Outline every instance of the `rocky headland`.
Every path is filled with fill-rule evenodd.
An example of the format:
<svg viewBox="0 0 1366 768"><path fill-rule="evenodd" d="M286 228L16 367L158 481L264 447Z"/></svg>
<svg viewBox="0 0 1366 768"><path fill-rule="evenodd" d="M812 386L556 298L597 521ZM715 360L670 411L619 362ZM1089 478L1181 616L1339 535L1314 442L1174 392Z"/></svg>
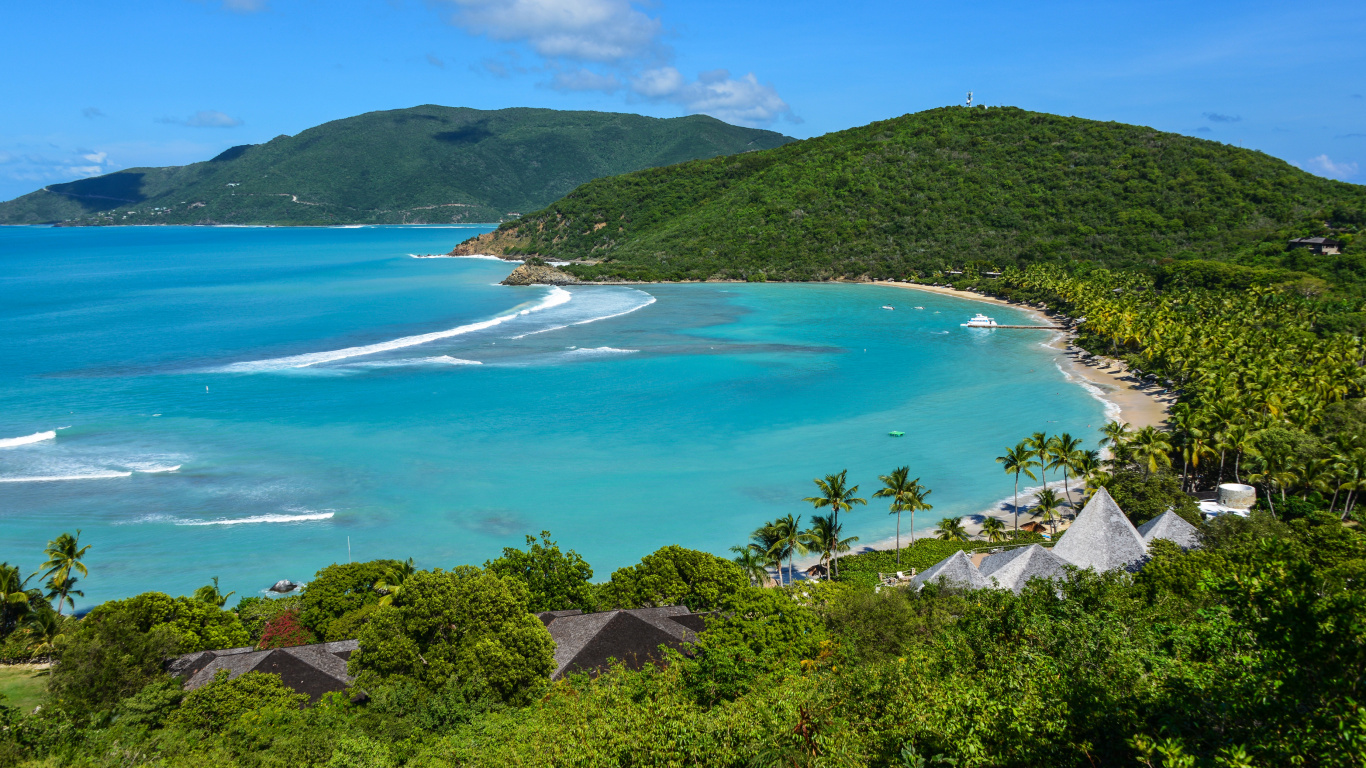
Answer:
<svg viewBox="0 0 1366 768"><path fill-rule="evenodd" d="M526 285L574 285L581 284L580 280L571 274L550 266L531 264L524 264L514 269L508 277L501 281L503 285L521 286Z"/></svg>

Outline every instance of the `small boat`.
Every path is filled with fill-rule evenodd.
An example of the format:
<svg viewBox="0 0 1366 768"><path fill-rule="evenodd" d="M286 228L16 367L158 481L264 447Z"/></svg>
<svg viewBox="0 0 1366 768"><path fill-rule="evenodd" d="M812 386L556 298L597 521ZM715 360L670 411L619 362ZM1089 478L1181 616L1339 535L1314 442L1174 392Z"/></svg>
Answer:
<svg viewBox="0 0 1366 768"><path fill-rule="evenodd" d="M881 308L885 310L894 310L895 308L891 305L883 305Z"/></svg>
<svg viewBox="0 0 1366 768"><path fill-rule="evenodd" d="M966 323L962 324L965 327L986 327L988 328L997 326L996 321L992 318L988 317L984 314L978 313Z"/></svg>
<svg viewBox="0 0 1366 768"><path fill-rule="evenodd" d="M918 310L922 310L925 308L922 306L915 306L914 309Z"/></svg>
<svg viewBox="0 0 1366 768"><path fill-rule="evenodd" d="M902 437L905 433L902 431L890 431L888 436L897 437Z"/></svg>

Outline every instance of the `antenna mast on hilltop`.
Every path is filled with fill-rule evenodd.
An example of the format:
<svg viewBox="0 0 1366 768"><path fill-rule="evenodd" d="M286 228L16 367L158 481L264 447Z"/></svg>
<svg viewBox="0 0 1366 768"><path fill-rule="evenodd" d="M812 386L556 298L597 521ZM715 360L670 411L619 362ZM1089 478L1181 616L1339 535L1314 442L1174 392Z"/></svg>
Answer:
<svg viewBox="0 0 1366 768"><path fill-rule="evenodd" d="M967 94L966 106L970 108L972 106L973 92L969 91Z"/></svg>

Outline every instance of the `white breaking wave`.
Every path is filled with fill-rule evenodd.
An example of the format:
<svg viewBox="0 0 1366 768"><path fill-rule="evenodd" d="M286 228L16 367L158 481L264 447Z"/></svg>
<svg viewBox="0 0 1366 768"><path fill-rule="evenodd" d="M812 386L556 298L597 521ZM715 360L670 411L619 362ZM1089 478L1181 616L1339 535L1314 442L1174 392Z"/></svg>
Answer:
<svg viewBox="0 0 1366 768"><path fill-rule="evenodd" d="M257 372L301 368L423 344L490 328L516 318L561 305L571 300L574 295L556 285L543 300L529 308L447 330L401 338L379 343L325 352L311 353L286 357L230 364L217 370L224 372Z"/></svg>
<svg viewBox="0 0 1366 768"><path fill-rule="evenodd" d="M604 346L604 347L572 349L564 354L571 356L591 356L606 355L627 354L639 352L639 350L631 349L622 349Z"/></svg>
<svg viewBox="0 0 1366 768"><path fill-rule="evenodd" d="M657 301L655 296L640 291L636 291L646 296L646 301L623 311L569 323L565 325L559 325L533 331L510 337L513 340L521 339L528 336L562 329L572 326L587 324L626 315L649 306Z"/></svg>
<svg viewBox="0 0 1366 768"><path fill-rule="evenodd" d="M644 308L651 305L657 301L655 297L646 293L648 300L639 305L618 313L612 314L571 323L571 325L581 325L622 316Z"/></svg>
<svg viewBox="0 0 1366 768"><path fill-rule="evenodd" d="M140 473L145 473L149 474L156 473L166 473L179 471L182 465L176 464L178 465L166 466L157 466L146 468L141 468L134 470Z"/></svg>
<svg viewBox="0 0 1366 768"><path fill-rule="evenodd" d="M499 261L510 263L522 263L522 260L506 259L498 256L477 254L469 255L433 254L422 255L409 253L409 257L417 259L436 259L441 258L486 260Z"/></svg>
<svg viewBox="0 0 1366 768"><path fill-rule="evenodd" d="M56 438L56 431L51 430L43 432L35 433L28 436L0 439L0 448L7 448L14 447Z"/></svg>
<svg viewBox="0 0 1366 768"><path fill-rule="evenodd" d="M407 358L356 363L348 367L361 368L374 368L397 367L425 365L483 365L481 361L458 358L447 355L419 358Z"/></svg>
<svg viewBox="0 0 1366 768"><path fill-rule="evenodd" d="M1098 387L1080 375L1075 375L1066 370L1063 366L1055 361L1055 365L1068 382L1077 384L1091 396L1103 404L1106 418L1113 421L1121 421L1122 410L1118 404L1105 397L1105 393Z"/></svg>
<svg viewBox="0 0 1366 768"><path fill-rule="evenodd" d="M34 476L22 477L0 477L0 483L45 482L105 479L127 477L131 476L133 472L123 471L103 471L74 475Z"/></svg>
<svg viewBox="0 0 1366 768"><path fill-rule="evenodd" d="M240 525L245 524L274 523L293 523L324 520L332 518L336 512L329 511L314 512L310 511L299 514L267 514L238 518L214 520L175 520L174 525L181 526Z"/></svg>

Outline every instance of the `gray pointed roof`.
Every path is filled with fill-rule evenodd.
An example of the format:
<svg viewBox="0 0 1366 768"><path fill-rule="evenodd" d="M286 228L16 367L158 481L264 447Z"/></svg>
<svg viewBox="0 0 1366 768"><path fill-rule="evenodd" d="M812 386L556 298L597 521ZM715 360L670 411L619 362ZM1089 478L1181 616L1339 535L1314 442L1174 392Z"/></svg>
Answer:
<svg viewBox="0 0 1366 768"><path fill-rule="evenodd" d="M944 559L912 578L912 586L917 590L921 589L925 584L942 580L946 583L973 588L983 588L988 586L988 582L973 563L965 551L961 550Z"/></svg>
<svg viewBox="0 0 1366 768"><path fill-rule="evenodd" d="M704 629L704 616L692 613L684 606L618 610L587 614L569 611L541 615L556 646L555 655L556 668L550 677L556 681L572 671L584 671L594 675L607 668L610 659L616 659L633 670L661 659L660 646L682 649L684 645L695 641L697 631Z"/></svg>
<svg viewBox="0 0 1366 768"><path fill-rule="evenodd" d="M1095 494L1060 538L1052 553L1081 569L1092 568L1098 572L1127 568L1146 557L1147 546L1142 537L1105 489L1101 488Z"/></svg>
<svg viewBox="0 0 1366 768"><path fill-rule="evenodd" d="M1049 550L1037 544L1026 547L1020 547L992 554L983 561L980 570L984 578L990 583L994 580L997 587L1012 590L1017 593L1021 592L1026 584L1033 578L1054 579L1066 578L1066 568L1068 563Z"/></svg>
<svg viewBox="0 0 1366 768"><path fill-rule="evenodd" d="M284 684L299 692L307 694L315 702L328 692L346 690L355 680L348 674L347 663L350 656L358 647L356 639L268 650L257 650L252 647L226 649L187 654L172 660L167 668L173 675L184 678L183 690L192 691L212 681L218 671L227 671L230 680L248 672L263 672L278 675Z"/></svg>
<svg viewBox="0 0 1366 768"><path fill-rule="evenodd" d="M1200 544L1200 535L1197 529L1173 511L1169 510L1161 515L1145 523L1137 529L1144 542L1149 545L1156 539L1166 539L1185 549L1199 548Z"/></svg>

